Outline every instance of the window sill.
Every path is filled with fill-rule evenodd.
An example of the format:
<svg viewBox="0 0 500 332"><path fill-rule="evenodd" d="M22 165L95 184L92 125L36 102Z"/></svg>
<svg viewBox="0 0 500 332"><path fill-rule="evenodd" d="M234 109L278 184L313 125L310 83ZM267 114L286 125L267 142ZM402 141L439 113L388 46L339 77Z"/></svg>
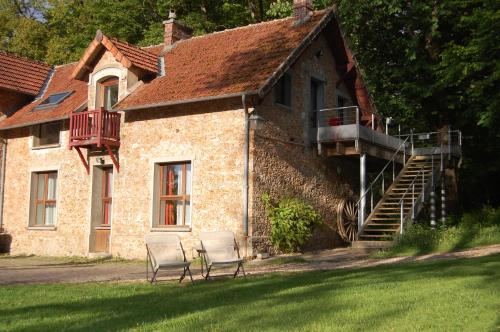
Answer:
<svg viewBox="0 0 500 332"><path fill-rule="evenodd" d="M29 226L28 225L27 230L31 230L48 231L53 231L57 230L57 227L55 226Z"/></svg>
<svg viewBox="0 0 500 332"><path fill-rule="evenodd" d="M59 143L57 144L53 144L38 146L34 146L30 149L35 150L39 150L55 148L60 148L61 146L61 144Z"/></svg>
<svg viewBox="0 0 500 332"><path fill-rule="evenodd" d="M152 232L191 232L191 227L189 226L166 226L164 227L154 227L149 230Z"/></svg>

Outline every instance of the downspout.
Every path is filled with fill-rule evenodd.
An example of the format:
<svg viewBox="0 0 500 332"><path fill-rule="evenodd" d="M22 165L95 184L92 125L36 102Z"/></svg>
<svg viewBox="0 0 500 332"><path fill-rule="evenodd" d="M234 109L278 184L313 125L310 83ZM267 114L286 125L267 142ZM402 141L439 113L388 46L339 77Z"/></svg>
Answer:
<svg viewBox="0 0 500 332"><path fill-rule="evenodd" d="M3 231L3 212L4 194L5 172L6 160L6 156L7 142L5 139L1 138L0 137L0 141L2 153L0 167L0 233L4 232Z"/></svg>
<svg viewBox="0 0 500 332"><path fill-rule="evenodd" d="M245 119L244 129L245 131L244 145L243 149L244 157L244 164L243 187L243 235L245 243L245 257L248 253L248 221L249 199L249 145L250 137L249 114L248 109L246 105L246 95L242 93L242 101Z"/></svg>

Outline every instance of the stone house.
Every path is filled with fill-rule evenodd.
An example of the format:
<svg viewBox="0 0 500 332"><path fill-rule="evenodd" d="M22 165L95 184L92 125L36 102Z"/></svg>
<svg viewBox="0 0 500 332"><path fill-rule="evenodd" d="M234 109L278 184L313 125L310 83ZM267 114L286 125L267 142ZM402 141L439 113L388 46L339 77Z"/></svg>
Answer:
<svg viewBox="0 0 500 332"><path fill-rule="evenodd" d="M110 38L99 31L78 62L52 67L28 62L44 76L42 84L30 85L28 79L21 81L20 90L29 86L31 99L23 99L24 107L14 101L15 111L1 111L0 134L5 152L1 220L3 231L11 237L11 254L66 255L85 255L102 252L127 258L144 258L144 235L150 232L174 232L180 236L187 251L194 254L200 230L232 230L236 235L245 256L269 250L269 227L261 197L264 192L276 199L286 196L300 197L314 206L327 223L315 234L314 247L331 247L343 244L336 232L337 202L354 196L358 189L358 163L348 158L331 159L334 154L353 148L348 144L335 144L326 149L317 144L317 110L338 107L359 106L363 124L374 128L373 105L341 32L334 9L312 12L312 1L295 1L293 17L236 28L196 37L172 15L165 23L164 44L142 48ZM4 73L2 68L0 83L14 79L15 74ZM0 104L4 108L7 102L2 96Z"/></svg>

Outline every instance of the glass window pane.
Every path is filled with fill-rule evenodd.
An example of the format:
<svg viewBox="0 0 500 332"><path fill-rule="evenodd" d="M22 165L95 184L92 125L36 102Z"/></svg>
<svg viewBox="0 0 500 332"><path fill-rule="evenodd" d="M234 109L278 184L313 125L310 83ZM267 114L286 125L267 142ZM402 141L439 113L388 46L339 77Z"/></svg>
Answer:
<svg viewBox="0 0 500 332"><path fill-rule="evenodd" d="M106 179L105 180L105 194L104 192L105 197L112 197L113 181L113 174L112 169L106 169L105 172Z"/></svg>
<svg viewBox="0 0 500 332"><path fill-rule="evenodd" d="M158 224L161 225L165 225L166 223L165 217L166 213L166 201L160 201L160 206L159 217Z"/></svg>
<svg viewBox="0 0 500 332"><path fill-rule="evenodd" d="M60 122L53 122L51 123L41 124L39 128L38 146L39 145L40 146L44 145L57 144L59 143L61 124L60 126Z"/></svg>
<svg viewBox="0 0 500 332"><path fill-rule="evenodd" d="M111 223L111 216L112 206L112 202L104 202L103 211L103 217L102 224L103 224L107 225Z"/></svg>
<svg viewBox="0 0 500 332"><path fill-rule="evenodd" d="M41 173L39 174L37 174L37 199L39 200L43 200L45 192L45 174Z"/></svg>
<svg viewBox="0 0 500 332"><path fill-rule="evenodd" d="M56 200L57 180L57 173L53 172L49 173L48 174L48 183L47 200Z"/></svg>
<svg viewBox="0 0 500 332"><path fill-rule="evenodd" d="M181 195L182 181L182 165L166 165L162 167L163 177L163 182L162 195Z"/></svg>
<svg viewBox="0 0 500 332"><path fill-rule="evenodd" d="M186 195L191 195L191 164L187 164L186 167Z"/></svg>
<svg viewBox="0 0 500 332"><path fill-rule="evenodd" d="M36 225L43 225L44 207L44 205L42 204L37 204L36 207L36 219L35 221Z"/></svg>
<svg viewBox="0 0 500 332"><path fill-rule="evenodd" d="M190 226L191 226L191 208L190 201L186 201L185 203L186 205L185 214L186 212L185 219L185 225Z"/></svg>
<svg viewBox="0 0 500 332"><path fill-rule="evenodd" d="M105 86L104 91L104 108L108 110L111 110L113 106L117 103L118 99L118 85L113 85L109 86Z"/></svg>
<svg viewBox="0 0 500 332"><path fill-rule="evenodd" d="M160 216L159 225L178 225L182 224L182 203L178 201L164 200L160 202Z"/></svg>
<svg viewBox="0 0 500 332"><path fill-rule="evenodd" d="M54 225L55 221L55 217L56 205L54 204L47 204L46 208L45 209L46 214L45 217L45 224L48 225Z"/></svg>

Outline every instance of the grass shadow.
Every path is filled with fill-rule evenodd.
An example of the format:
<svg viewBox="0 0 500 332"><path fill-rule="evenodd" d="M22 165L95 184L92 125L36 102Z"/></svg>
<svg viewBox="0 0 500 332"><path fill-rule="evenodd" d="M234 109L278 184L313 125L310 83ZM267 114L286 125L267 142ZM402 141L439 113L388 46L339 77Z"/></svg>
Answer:
<svg viewBox="0 0 500 332"><path fill-rule="evenodd" d="M36 330L109 331L129 329L164 330L231 330L235 329L252 330L325 330L329 326L336 329L359 330L369 326L373 329L387 327L387 322L403 319L409 310L423 301L422 295L403 292L416 291L430 283L453 285L458 278L468 278L467 287L494 294L500 291L498 280L500 276L500 254L476 259L407 264L351 270L320 271L287 275L279 274L232 280L218 280L194 285L171 283L152 285L133 283L129 284L97 283L75 285L15 286L3 287L0 291L0 325L9 330ZM423 295L430 296L434 293L444 294L447 290L431 291Z"/></svg>

